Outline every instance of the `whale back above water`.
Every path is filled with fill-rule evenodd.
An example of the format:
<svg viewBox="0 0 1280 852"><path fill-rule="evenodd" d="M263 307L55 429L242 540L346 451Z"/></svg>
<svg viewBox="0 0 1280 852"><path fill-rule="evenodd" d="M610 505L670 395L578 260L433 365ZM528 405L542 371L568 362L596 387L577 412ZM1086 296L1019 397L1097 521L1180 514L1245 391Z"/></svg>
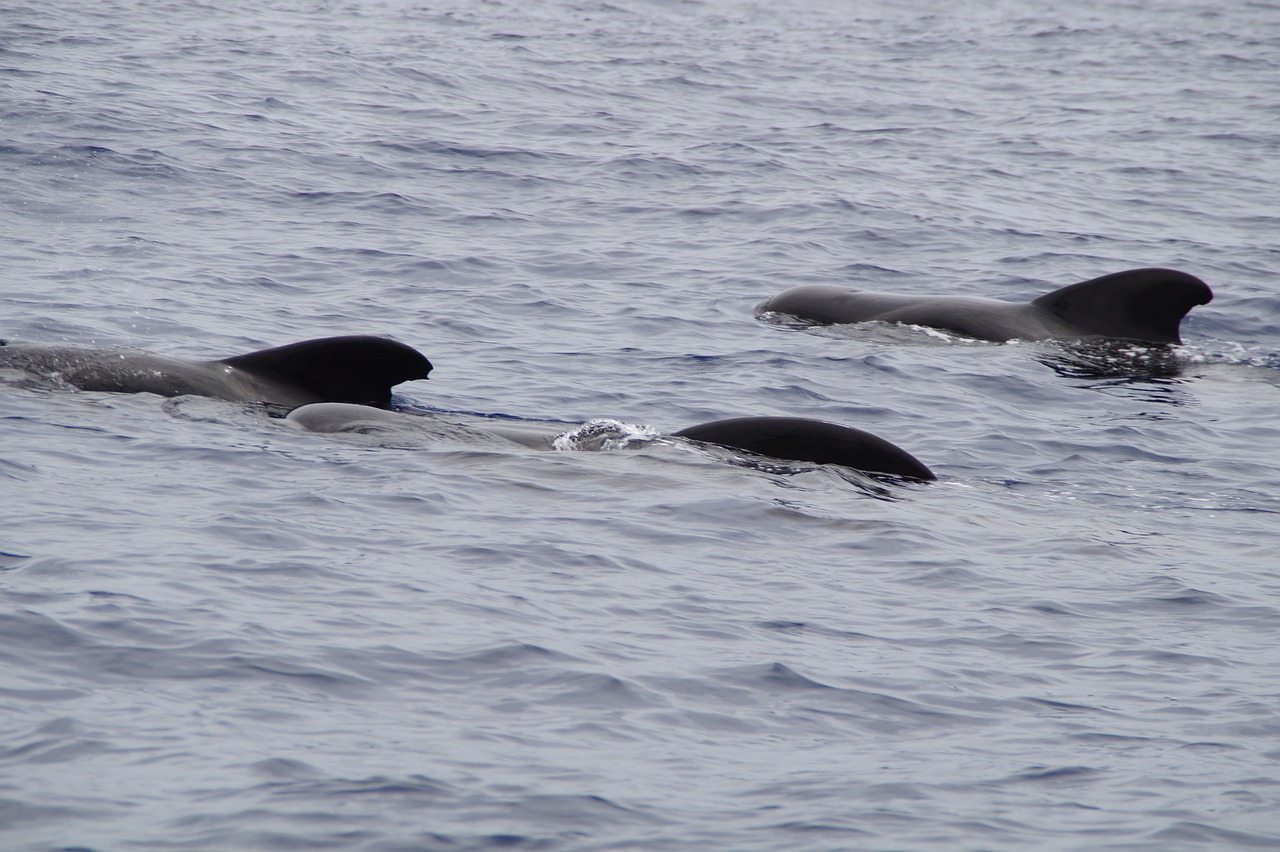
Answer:
<svg viewBox="0 0 1280 852"><path fill-rule="evenodd" d="M861 430L823 421L789 417L742 417L704 423L674 432L672 436L779 460L841 465L864 472L927 481L937 478L923 463L885 439ZM514 424L453 414L437 415L411 414L343 404L325 403L302 406L288 413L287 422L311 432L374 432L413 429L441 441L465 440L476 443L499 441L507 445L519 445L538 450L554 450L558 447L557 437L564 435L563 424Z"/></svg>
<svg viewBox="0 0 1280 852"><path fill-rule="evenodd" d="M1024 304L977 298L940 296L916 297L872 292L834 285L804 285L787 290L762 303L756 312L788 314L816 324L847 324L876 321L924 326L990 341L1107 338L1159 344L1181 344L1180 322L1193 307L1211 302L1212 290L1197 277L1171 269L1148 268L1118 272L1061 288Z"/></svg>
<svg viewBox="0 0 1280 852"><path fill-rule="evenodd" d="M927 481L937 479L931 470L907 452L886 440L865 431L823 421L788 417L742 417L709 422L677 431L675 436L783 460L841 465L861 471Z"/></svg>
<svg viewBox="0 0 1280 852"><path fill-rule="evenodd" d="M193 394L238 401L255 401L291 407L326 401L385 406L390 402L392 387L405 381L426 378L433 367L425 357L405 344L374 336L345 336L309 340L219 360L205 361L183 360L136 350L100 349L0 342L0 367L17 368L39 376L53 377L86 391L148 392L166 396Z"/></svg>
<svg viewBox="0 0 1280 852"><path fill-rule="evenodd" d="M382 406L390 403L392 387L406 381L427 378L432 366L425 356L408 346L389 339L370 336L347 336L309 340L229 358L214 362L269 381L308 396L308 402L319 401L345 402Z"/></svg>

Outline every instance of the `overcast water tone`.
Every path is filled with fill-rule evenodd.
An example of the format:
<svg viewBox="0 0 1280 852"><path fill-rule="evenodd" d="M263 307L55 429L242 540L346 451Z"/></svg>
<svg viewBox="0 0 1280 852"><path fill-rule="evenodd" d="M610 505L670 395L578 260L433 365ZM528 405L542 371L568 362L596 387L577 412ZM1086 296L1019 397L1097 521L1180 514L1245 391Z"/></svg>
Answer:
<svg viewBox="0 0 1280 852"><path fill-rule="evenodd" d="M27 342L131 347L207 360L315 337L363 333L396 338L432 359L431 379L400 385L395 404L426 419L445 411L502 424L547 420L567 432L598 417L639 438L623 448L547 452L406 430L310 434L253 403L84 391L8 369L0 376L0 846L7 850L1150 850L1280 848L1280 5L1273 2L809 0L127 0L18 0L0 9L0 338ZM1186 318L1181 348L983 342L904 326L806 328L754 311L768 296L806 282L1025 302L1065 284L1152 265L1202 277L1216 296ZM647 436L744 414L812 417L868 430L903 447L939 475L936 483L878 482L833 466L747 466Z"/></svg>

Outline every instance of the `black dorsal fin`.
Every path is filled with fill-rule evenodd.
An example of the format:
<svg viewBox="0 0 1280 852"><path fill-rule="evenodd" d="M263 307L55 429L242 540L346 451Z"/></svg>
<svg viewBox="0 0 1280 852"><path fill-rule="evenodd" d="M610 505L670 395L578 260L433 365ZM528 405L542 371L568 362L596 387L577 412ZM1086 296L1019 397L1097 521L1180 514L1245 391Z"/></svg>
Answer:
<svg viewBox="0 0 1280 852"><path fill-rule="evenodd" d="M886 474L922 480L935 480L935 476L927 467L905 451L889 442L868 432L823 421L786 417L743 417L705 423L675 432L676 436L746 451L775 458L824 464L838 464L865 472Z"/></svg>
<svg viewBox="0 0 1280 852"><path fill-rule="evenodd" d="M1115 273L1065 287L1035 299L1032 303L1073 326L1090 333L1107 337L1157 343L1181 343L1179 329L1181 320L1194 306L1208 303L1212 298L1212 291L1203 281L1189 274L1169 269L1148 268Z"/></svg>
<svg viewBox="0 0 1280 852"><path fill-rule="evenodd" d="M433 367L424 356L409 346L389 339L370 336L344 336L309 340L224 359L220 362L261 380L294 388L319 401L344 402L384 406L390 402L392 387L406 381L426 378Z"/></svg>

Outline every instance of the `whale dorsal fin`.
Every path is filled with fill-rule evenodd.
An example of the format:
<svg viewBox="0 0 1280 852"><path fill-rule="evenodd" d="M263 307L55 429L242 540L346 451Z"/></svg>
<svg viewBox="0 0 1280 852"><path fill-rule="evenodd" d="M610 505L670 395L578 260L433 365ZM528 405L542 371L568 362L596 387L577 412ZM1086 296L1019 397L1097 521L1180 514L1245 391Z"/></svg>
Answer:
<svg viewBox="0 0 1280 852"><path fill-rule="evenodd" d="M344 336L309 340L224 359L220 362L250 375L259 380L294 388L314 398L310 401L348 402L384 406L390 402L392 387L404 381L426 378L433 367L424 356L409 346L389 339L370 336Z"/></svg>
<svg viewBox="0 0 1280 852"><path fill-rule="evenodd" d="M675 432L675 436L746 451L775 458L824 464L838 464L862 471L925 480L935 480L935 476L927 467L905 451L889 442L868 432L823 421L788 417L743 417L705 423Z"/></svg>
<svg viewBox="0 0 1280 852"><path fill-rule="evenodd" d="M1100 336L1156 343L1181 343L1179 328L1181 320L1194 306L1208 303L1212 298L1212 291L1203 281L1189 274L1169 269L1146 268L1115 273L1067 286L1035 299L1032 303L1073 326Z"/></svg>

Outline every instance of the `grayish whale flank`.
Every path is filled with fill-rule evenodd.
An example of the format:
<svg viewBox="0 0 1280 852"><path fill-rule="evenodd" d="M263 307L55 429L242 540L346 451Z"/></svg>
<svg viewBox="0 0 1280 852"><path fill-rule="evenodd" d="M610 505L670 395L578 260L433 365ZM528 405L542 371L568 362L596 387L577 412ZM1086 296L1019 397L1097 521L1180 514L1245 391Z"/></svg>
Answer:
<svg viewBox="0 0 1280 852"><path fill-rule="evenodd" d="M882 438L861 430L821 421L786 417L744 417L705 423L678 431L669 436L714 445L779 460L842 465L862 472L929 481L937 477L912 455ZM369 434L411 430L443 442L459 440L489 446L522 446L540 450L555 449L564 425L501 422L469 420L464 422L454 415L418 415L333 403L308 404L289 413L287 421L312 432ZM597 448L589 442L577 448Z"/></svg>
<svg viewBox="0 0 1280 852"><path fill-rule="evenodd" d="M291 407L322 401L345 402L384 406L390 402L392 387L408 380L426 379L433 365L412 347L384 338L368 336L345 336L309 340L219 360L195 361L172 358L138 350L97 349L0 342L0 368L20 369L37 376L54 378L84 390L120 392L148 392L166 396L192 394L239 401L255 401Z"/></svg>
<svg viewBox="0 0 1280 852"><path fill-rule="evenodd" d="M925 326L988 341L1108 338L1153 343L1180 343L1180 322L1190 309L1212 300L1212 290L1197 277L1170 269L1148 268L1115 273L1064 287L1024 304L965 297L913 297L865 291L835 285L806 285L792 288L765 301L757 309L757 314L774 313L791 315L818 324L841 324L874 321Z"/></svg>
<svg viewBox="0 0 1280 852"><path fill-rule="evenodd" d="M330 402L303 405L287 414L287 421L307 431L319 433L382 434L401 432L411 432L421 437L445 441L460 441L470 445L493 447L513 447L517 445L540 450L551 450L556 437L564 431L562 426L549 423L545 424L494 422L484 418L455 415L417 414L374 408L362 405Z"/></svg>

